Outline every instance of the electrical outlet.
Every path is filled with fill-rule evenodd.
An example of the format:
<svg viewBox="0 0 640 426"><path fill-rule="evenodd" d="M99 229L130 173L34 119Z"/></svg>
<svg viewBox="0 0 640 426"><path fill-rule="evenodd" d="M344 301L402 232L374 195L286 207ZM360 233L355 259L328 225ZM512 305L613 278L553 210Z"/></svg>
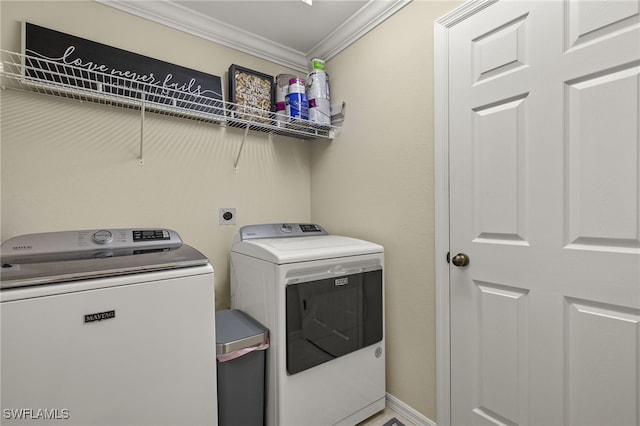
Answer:
<svg viewBox="0 0 640 426"><path fill-rule="evenodd" d="M218 213L219 225L236 225L236 208L219 208Z"/></svg>

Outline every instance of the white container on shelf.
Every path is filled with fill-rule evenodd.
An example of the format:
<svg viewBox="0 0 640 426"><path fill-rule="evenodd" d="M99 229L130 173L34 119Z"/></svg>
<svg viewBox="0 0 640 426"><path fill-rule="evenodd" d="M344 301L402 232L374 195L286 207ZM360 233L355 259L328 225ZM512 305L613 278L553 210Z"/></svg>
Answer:
<svg viewBox="0 0 640 426"><path fill-rule="evenodd" d="M279 122L289 121L289 115L286 109L286 97L289 92L289 80L290 80L296 77L290 74L280 74L276 76L275 98L275 102L276 120Z"/></svg>
<svg viewBox="0 0 640 426"><path fill-rule="evenodd" d="M309 120L315 123L326 125L331 125L330 99L329 76L325 71L315 70L308 74L307 78L306 91L309 102Z"/></svg>

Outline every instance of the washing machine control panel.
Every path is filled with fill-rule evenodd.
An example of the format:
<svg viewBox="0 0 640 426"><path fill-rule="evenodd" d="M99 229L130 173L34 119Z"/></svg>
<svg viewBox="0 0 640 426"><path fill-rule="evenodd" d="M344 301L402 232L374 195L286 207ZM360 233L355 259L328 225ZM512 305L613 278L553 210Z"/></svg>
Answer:
<svg viewBox="0 0 640 426"><path fill-rule="evenodd" d="M171 234L169 230L161 229L163 230L153 229L149 230L133 230L133 242L156 241L162 241L171 240Z"/></svg>
<svg viewBox="0 0 640 426"><path fill-rule="evenodd" d="M251 225L245 226L240 229L240 238L243 240L249 239L268 238L298 237L316 235L328 235L328 232L319 225L315 224L295 223L284 223L280 224L267 224Z"/></svg>
<svg viewBox="0 0 640 426"><path fill-rule="evenodd" d="M77 253L103 252L109 255L117 251L134 254L144 251L170 250L181 246L183 241L175 231L168 229L146 228L119 228L117 229L102 229L55 232L23 235L11 238L3 243L1 247L2 258L13 257L53 256L62 254ZM84 255L76 255L80 258L86 257ZM75 255L67 255L69 259Z"/></svg>

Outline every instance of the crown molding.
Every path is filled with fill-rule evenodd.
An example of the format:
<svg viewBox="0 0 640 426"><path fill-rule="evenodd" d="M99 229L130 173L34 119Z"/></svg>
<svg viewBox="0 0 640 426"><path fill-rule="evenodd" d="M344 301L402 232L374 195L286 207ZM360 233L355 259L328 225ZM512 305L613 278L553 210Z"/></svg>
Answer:
<svg viewBox="0 0 640 426"><path fill-rule="evenodd" d="M371 0L340 26L326 37L306 54L307 61L317 57L327 61L336 55L387 19L413 0Z"/></svg>
<svg viewBox="0 0 640 426"><path fill-rule="evenodd" d="M192 35L289 67L298 70L306 70L307 66L306 59L302 53L273 42L240 29L236 27L185 8L175 2L167 1L138 1L116 0L93 0L99 3Z"/></svg>
<svg viewBox="0 0 640 426"><path fill-rule="evenodd" d="M176 2L167 1L93 0L99 3L192 35L211 41L301 72L307 72L310 59L317 57L329 60L410 2L412 0L371 0L351 17L308 52L301 52L287 47L223 22L185 8Z"/></svg>

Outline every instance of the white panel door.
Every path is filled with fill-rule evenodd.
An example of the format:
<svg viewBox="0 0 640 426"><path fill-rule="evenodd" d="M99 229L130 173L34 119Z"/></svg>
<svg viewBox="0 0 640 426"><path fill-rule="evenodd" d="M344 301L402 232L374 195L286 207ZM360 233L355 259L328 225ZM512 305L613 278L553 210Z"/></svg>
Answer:
<svg viewBox="0 0 640 426"><path fill-rule="evenodd" d="M449 34L450 255L467 254L468 266L450 266L451 398L451 423L455 425L497 424L512 425L640 425L640 1L544 1L530 2L501 0L452 25Z"/></svg>

